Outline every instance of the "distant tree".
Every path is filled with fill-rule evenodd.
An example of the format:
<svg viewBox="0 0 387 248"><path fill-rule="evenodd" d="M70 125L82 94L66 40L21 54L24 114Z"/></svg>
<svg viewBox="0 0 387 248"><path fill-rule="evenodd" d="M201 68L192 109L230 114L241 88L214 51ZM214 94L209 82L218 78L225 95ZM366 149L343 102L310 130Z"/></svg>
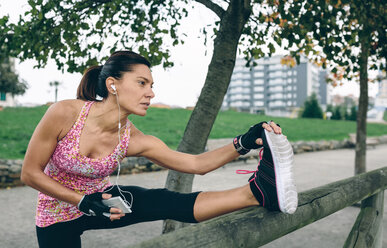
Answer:
<svg viewBox="0 0 387 248"><path fill-rule="evenodd" d="M356 121L357 119L357 109L355 105L354 104L351 108L350 113L348 116L348 119L346 120Z"/></svg>
<svg viewBox="0 0 387 248"><path fill-rule="evenodd" d="M13 66L13 62L11 59L7 58L1 58L0 56L0 92L6 93L10 93L13 95L23 95L28 87L27 84L24 80L20 79L18 74L14 71Z"/></svg>
<svg viewBox="0 0 387 248"><path fill-rule="evenodd" d="M330 104L328 104L327 107L326 112L330 112L333 113L333 106Z"/></svg>
<svg viewBox="0 0 387 248"><path fill-rule="evenodd" d="M334 120L342 120L341 106L335 106L333 110L333 113L331 119Z"/></svg>
<svg viewBox="0 0 387 248"><path fill-rule="evenodd" d="M328 104L326 110L326 117L328 120L332 119L333 110L333 106L330 104Z"/></svg>
<svg viewBox="0 0 387 248"><path fill-rule="evenodd" d="M349 116L350 116L347 108L345 107L342 108L343 118L345 120L349 120Z"/></svg>
<svg viewBox="0 0 387 248"><path fill-rule="evenodd" d="M333 114L334 109L332 104L328 104L326 110L326 112L331 112L329 113Z"/></svg>
<svg viewBox="0 0 387 248"><path fill-rule="evenodd" d="M57 102L58 87L63 83L56 81L51 81L53 82L49 82L50 87L53 87L54 88L55 96L55 102Z"/></svg>
<svg viewBox="0 0 387 248"><path fill-rule="evenodd" d="M315 93L313 93L304 103L304 108L303 112L301 116L304 118L318 118L322 119L323 117L323 112L318 102L317 97Z"/></svg>

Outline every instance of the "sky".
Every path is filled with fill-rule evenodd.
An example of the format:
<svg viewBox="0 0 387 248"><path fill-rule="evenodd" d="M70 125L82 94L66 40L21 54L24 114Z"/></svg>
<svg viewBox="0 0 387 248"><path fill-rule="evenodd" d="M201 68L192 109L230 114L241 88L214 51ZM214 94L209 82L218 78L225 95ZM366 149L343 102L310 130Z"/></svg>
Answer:
<svg viewBox="0 0 387 248"><path fill-rule="evenodd" d="M185 39L185 44L171 48L171 59L175 64L173 68L164 69L160 66L153 67L152 72L155 84L154 86L155 97L151 103L162 103L174 106L183 107L194 106L199 96L204 83L212 53L212 42L208 42L206 48L203 44L203 39L198 38L200 28L215 20L215 15L201 5L197 5L194 9L190 9L190 14L188 18L181 27L184 31L188 35L189 39ZM33 60L29 60L21 62L16 59L15 68L20 77L28 83L29 88L24 95L16 97L18 103L24 105L36 105L54 101L54 89L48 85L50 81L58 81L62 83L58 90L58 100L71 99L75 98L76 91L82 75L78 73L74 74L67 73L63 73L57 69L55 63L51 60L45 68L41 69L33 68L37 63ZM9 14L12 22L18 20L18 16L22 14L28 9L27 0L10 1L8 0L0 0L0 16ZM350 82L333 89L333 94L347 95L351 94L357 96L359 95L359 87L357 83ZM375 96L377 92L377 85L370 85L369 96Z"/></svg>

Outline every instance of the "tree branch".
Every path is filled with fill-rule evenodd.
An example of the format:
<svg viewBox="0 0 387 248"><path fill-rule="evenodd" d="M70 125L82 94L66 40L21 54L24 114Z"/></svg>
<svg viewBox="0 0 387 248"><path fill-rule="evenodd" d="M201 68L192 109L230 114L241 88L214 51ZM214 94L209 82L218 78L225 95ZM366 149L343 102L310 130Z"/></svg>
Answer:
<svg viewBox="0 0 387 248"><path fill-rule="evenodd" d="M211 10L221 19L225 11L224 10L224 9L215 3L214 3L210 0L194 0L197 2L202 4Z"/></svg>

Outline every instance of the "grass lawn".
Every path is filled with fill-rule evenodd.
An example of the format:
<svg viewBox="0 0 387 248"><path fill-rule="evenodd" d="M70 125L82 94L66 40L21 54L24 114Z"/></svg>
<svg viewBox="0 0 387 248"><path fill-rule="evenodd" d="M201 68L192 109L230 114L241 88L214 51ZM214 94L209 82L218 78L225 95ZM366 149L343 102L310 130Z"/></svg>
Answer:
<svg viewBox="0 0 387 248"><path fill-rule="evenodd" d="M348 133L356 133L356 123L353 121L342 121L310 119L294 119L274 117L229 111L225 111L219 113L209 138L231 138L248 130L250 126L262 121L267 121L272 119L281 125L284 133L290 141L307 140L341 140L348 137ZM30 138L36 126L48 107L44 106L30 108L6 108L0 112L0 158L14 159L23 158L25 152ZM132 116L128 117L137 127L145 133L153 135L161 139L172 149L176 149L183 135L185 128L190 116L191 111L183 109L164 109L150 108L146 117ZM387 125L379 124L367 124L367 131L369 136L378 136L387 134Z"/></svg>
<svg viewBox="0 0 387 248"><path fill-rule="evenodd" d="M39 106L41 107L27 108L25 107L7 108L0 112L0 158L14 159L18 158L23 158L30 138L36 126L46 111L48 107L46 106Z"/></svg>

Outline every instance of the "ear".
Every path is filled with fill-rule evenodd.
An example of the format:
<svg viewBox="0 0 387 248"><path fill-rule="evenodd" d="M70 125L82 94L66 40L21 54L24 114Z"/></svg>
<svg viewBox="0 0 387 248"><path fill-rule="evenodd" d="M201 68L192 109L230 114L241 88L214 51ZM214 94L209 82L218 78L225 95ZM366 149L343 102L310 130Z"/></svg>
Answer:
<svg viewBox="0 0 387 248"><path fill-rule="evenodd" d="M116 94L116 90L112 88L112 84L113 85L115 86L116 84L115 83L117 80L116 79L112 77L108 77L106 80L106 87L109 93L113 94L114 95Z"/></svg>

